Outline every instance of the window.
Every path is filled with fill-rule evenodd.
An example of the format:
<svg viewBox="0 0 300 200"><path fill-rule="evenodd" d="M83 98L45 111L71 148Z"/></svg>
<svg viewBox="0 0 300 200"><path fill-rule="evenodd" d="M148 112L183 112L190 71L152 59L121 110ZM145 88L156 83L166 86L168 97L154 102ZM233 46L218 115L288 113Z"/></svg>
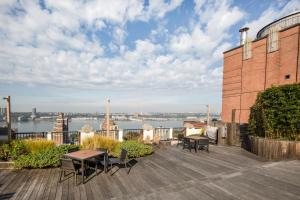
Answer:
<svg viewBox="0 0 300 200"><path fill-rule="evenodd" d="M286 75L285 76L285 80L291 79L290 78L290 74Z"/></svg>

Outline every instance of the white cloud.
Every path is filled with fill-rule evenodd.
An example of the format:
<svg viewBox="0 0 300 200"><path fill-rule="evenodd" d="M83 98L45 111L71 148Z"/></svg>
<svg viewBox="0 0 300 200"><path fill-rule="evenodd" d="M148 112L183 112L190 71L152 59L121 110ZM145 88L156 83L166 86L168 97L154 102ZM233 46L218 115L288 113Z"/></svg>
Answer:
<svg viewBox="0 0 300 200"><path fill-rule="evenodd" d="M40 5L31 1L27 1L10 5L0 5L0 36L2 43L0 47L0 81L9 81L30 84L42 84L60 87L105 89L120 88L130 88L134 89L145 88L152 90L159 89L168 89L181 90L197 88L216 88L220 89L222 69L220 65L222 60L222 51L230 47L228 40L230 36L229 31L230 27L238 22L243 16L242 12L227 1L211 3L207 4L214 9L212 10L202 6L195 6L199 17L188 27L179 27L175 33L170 33L165 27L166 23L163 19L166 14L180 6L182 0L162 1L151 1L148 7L144 8L143 1L120 0L108 1L47 1L45 3L47 9L41 9ZM127 38L126 26L128 22L141 20L146 21L151 19L157 20L158 26L149 37L142 40L136 40L132 49L125 45L123 41ZM97 37L96 31L111 30L112 39L106 46L101 38ZM14 15L6 13L12 6L21 8L25 11ZM165 40L158 42L155 37L165 35ZM108 48L115 54L108 56L104 53Z"/></svg>
<svg viewBox="0 0 300 200"><path fill-rule="evenodd" d="M291 0L286 4L281 7L277 7L276 5L271 6L260 15L258 19L248 22L243 26L251 28L250 29L249 32L249 36L253 39L255 39L257 32L262 28L275 20L285 16L291 13L300 9L300 1L296 0Z"/></svg>

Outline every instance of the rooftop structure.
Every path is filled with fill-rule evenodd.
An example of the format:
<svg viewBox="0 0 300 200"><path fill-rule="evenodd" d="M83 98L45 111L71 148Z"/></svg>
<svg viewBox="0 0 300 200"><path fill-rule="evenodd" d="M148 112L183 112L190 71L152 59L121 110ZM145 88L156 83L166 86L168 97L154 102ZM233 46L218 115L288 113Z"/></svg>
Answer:
<svg viewBox="0 0 300 200"><path fill-rule="evenodd" d="M118 130L118 125L113 121L115 120L109 119L109 127L108 125L110 131L111 130ZM107 128L107 118L104 118L104 119L100 127L101 130L106 130Z"/></svg>
<svg viewBox="0 0 300 200"><path fill-rule="evenodd" d="M271 33L269 32L280 31L290 27L296 25L300 23L300 12L295 12L291 14L281 18L267 25L260 30L257 34L257 39L261 39L261 38L265 37Z"/></svg>
<svg viewBox="0 0 300 200"><path fill-rule="evenodd" d="M234 120L238 123L248 123L250 109L256 100L257 94L272 86L295 83L300 82L300 69L299 65L300 61L300 12L296 12L273 22L264 27L257 34L257 38L252 41L247 37L248 28L240 29L241 35L241 45L225 52L224 53L223 85L222 106L222 122L232 122L232 110L236 110Z"/></svg>
<svg viewBox="0 0 300 200"><path fill-rule="evenodd" d="M31 118L34 120L37 116L36 109L37 108L32 108Z"/></svg>
<svg viewBox="0 0 300 200"><path fill-rule="evenodd" d="M183 124L184 127L189 128L196 128L194 129L205 128L203 127L207 126L207 124L202 122L196 121L184 121Z"/></svg>
<svg viewBox="0 0 300 200"><path fill-rule="evenodd" d="M66 118L64 117L64 113L59 113L57 118L56 119L54 130L52 136L52 140L56 142L58 144L66 143L68 140L68 118Z"/></svg>

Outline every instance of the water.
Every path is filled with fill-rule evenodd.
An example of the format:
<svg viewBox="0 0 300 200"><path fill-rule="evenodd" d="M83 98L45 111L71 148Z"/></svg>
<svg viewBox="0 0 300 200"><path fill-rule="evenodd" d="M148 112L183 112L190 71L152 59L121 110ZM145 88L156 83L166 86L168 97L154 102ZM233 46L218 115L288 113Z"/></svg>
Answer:
<svg viewBox="0 0 300 200"><path fill-rule="evenodd" d="M12 128L17 129L18 129L18 132L42 132L53 131L54 126L55 122L54 120L38 120L34 121L14 122L12 124ZM118 125L120 129L135 129L142 128L143 124L149 124L154 127L182 127L183 125L183 121L179 120L170 120L166 121L115 121ZM72 120L69 124L69 131L76 131L81 129L84 125L88 125L92 127L96 130L100 130L100 125L102 122L102 120L92 120L76 119L72 119Z"/></svg>

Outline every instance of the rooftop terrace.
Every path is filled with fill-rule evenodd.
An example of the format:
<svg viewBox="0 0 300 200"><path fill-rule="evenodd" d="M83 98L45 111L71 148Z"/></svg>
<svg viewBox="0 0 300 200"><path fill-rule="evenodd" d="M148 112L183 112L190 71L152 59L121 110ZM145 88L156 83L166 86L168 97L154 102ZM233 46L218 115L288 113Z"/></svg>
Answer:
<svg viewBox="0 0 300 200"><path fill-rule="evenodd" d="M184 150L180 147L169 147L165 149L157 150L153 155L136 160L137 162L132 168L128 175L126 169L121 169L113 175L101 173L97 176L92 177L84 184L74 186L73 176L62 183L58 183L59 175L59 169L55 168L51 169L29 170L0 170L0 199L115 199L204 199L208 200L213 199L300 199L300 161L265 162L261 161L256 157L238 147L213 146L213 144L210 149L210 153L203 151L196 153Z"/></svg>

